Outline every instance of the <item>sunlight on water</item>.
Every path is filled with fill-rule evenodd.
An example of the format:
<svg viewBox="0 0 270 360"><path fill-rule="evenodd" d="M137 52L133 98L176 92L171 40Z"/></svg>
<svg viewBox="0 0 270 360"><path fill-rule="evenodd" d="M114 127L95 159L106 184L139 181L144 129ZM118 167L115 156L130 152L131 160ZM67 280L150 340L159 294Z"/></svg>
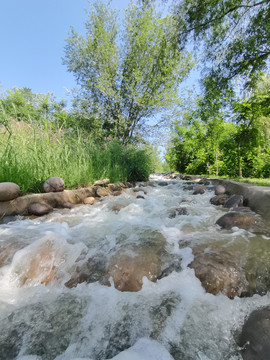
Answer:
<svg viewBox="0 0 270 360"><path fill-rule="evenodd" d="M241 360L235 340L236 335L240 330L247 315L261 306L269 304L269 292L251 297L230 299L224 294L213 295L206 292L192 269L188 265L193 261L195 252L208 253L220 249L246 255L251 279L253 275L250 253L261 250L262 265L270 259L269 237L256 235L248 231L236 228L221 231L215 222L224 213L224 209L211 205L209 201L214 193L212 187L203 195L193 195L191 191L184 191L183 181L164 179L155 175L153 179L154 186L143 186L134 194L134 189L129 189L116 198L111 196L94 205L78 206L71 210L57 210L46 216L29 220L20 217L15 221L0 226L0 342L0 359L34 360L41 359L74 360L99 360L103 359L128 360ZM142 280L137 279L134 283L139 291L118 291L114 285L124 266L131 272L135 270L142 275ZM167 186L157 185L161 180L169 182ZM179 206L185 214L174 214Z"/></svg>

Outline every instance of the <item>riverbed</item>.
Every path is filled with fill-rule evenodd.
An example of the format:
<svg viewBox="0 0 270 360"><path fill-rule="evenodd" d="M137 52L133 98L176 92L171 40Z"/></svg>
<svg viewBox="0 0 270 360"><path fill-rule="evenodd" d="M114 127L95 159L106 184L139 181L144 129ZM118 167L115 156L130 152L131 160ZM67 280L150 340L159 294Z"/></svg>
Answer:
<svg viewBox="0 0 270 360"><path fill-rule="evenodd" d="M128 189L119 196L109 196L92 205L81 205L71 209L56 209L45 217L28 218L17 216L14 220L0 226L0 328L0 359L35 360L72 360L76 359L99 360L111 359L120 360L239 360L243 359L236 341L245 320L252 311L270 303L270 297L268 292L240 298L229 298L224 292L214 295L206 292L190 265L194 258L194 249L201 247L205 253L219 246L248 252L254 241L269 244L268 234L258 234L242 229L222 230L215 223L226 211L221 207L212 205L209 200L214 196L214 187L210 185L204 194L194 195L183 180L166 179L157 175L152 177L150 184L140 183L135 188ZM141 282L136 280L135 288L126 288L122 280L117 283L116 271L127 263L134 270L133 259L137 259L138 272L143 274ZM141 260L151 264L150 269Z"/></svg>

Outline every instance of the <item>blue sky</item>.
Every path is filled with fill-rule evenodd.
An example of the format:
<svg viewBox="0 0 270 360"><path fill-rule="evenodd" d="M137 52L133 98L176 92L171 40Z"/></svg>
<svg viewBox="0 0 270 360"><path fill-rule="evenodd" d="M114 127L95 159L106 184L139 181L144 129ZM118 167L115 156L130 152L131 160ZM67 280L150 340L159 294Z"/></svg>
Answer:
<svg viewBox="0 0 270 360"><path fill-rule="evenodd" d="M84 33L84 25L87 17L85 9L89 9L89 4L87 0L1 0L0 15L0 42L1 46L0 67L0 92L15 87L27 87L36 93L45 93L50 92L55 94L58 99L67 97L67 93L66 89L74 88L75 84L72 74L67 72L65 67L62 63L62 58L64 54L65 38L69 37L71 25L78 33ZM123 9L128 5L128 0L113 0L112 5L114 8Z"/></svg>

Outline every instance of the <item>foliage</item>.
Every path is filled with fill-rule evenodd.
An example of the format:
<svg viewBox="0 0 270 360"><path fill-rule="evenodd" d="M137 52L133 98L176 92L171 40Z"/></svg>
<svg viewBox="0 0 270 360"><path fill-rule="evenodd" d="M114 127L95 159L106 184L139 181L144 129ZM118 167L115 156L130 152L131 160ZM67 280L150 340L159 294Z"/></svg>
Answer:
<svg viewBox="0 0 270 360"><path fill-rule="evenodd" d="M162 18L148 2L144 2L140 5L131 4L126 12L122 33L118 32L117 14L99 1L93 3L86 24L86 37L81 36L72 29L72 34L67 40L65 51L64 63L70 72L74 74L80 89L75 101L75 106L84 117L86 126L93 131L100 131L107 137L117 138L126 143L140 135L147 120L155 114L165 111L178 101L178 86L192 66L189 53L180 50L171 39L173 35L174 21L172 17L168 15Z"/></svg>
<svg viewBox="0 0 270 360"><path fill-rule="evenodd" d="M236 76L241 75L245 80L247 84L254 86L262 71L266 70L270 52L270 0L228 0L224 1L210 0L206 1L192 0L179 0L173 10L178 22L178 42L181 47L193 38L197 44L203 44L203 49L204 59L210 66L212 76L216 78L218 83L223 86Z"/></svg>

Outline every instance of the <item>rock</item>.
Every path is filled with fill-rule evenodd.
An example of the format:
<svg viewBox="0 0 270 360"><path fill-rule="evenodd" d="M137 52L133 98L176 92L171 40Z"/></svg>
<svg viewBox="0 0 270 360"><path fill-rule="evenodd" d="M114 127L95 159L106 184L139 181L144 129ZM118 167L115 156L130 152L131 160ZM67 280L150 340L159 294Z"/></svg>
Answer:
<svg viewBox="0 0 270 360"><path fill-rule="evenodd" d="M215 295L221 292L232 298L236 296L244 296L249 290L248 284L242 267L237 264L237 260L229 253L222 251L219 253L203 253L196 256L194 260L189 266L194 269L196 277L198 277L206 291Z"/></svg>
<svg viewBox="0 0 270 360"><path fill-rule="evenodd" d="M27 210L29 215L42 216L47 214L53 211L53 208L50 206L44 203L40 203L34 202L29 205Z"/></svg>
<svg viewBox="0 0 270 360"><path fill-rule="evenodd" d="M165 181L161 181L157 184L160 186L168 186L169 184L169 183Z"/></svg>
<svg viewBox="0 0 270 360"><path fill-rule="evenodd" d="M141 192L143 192L146 196L147 194L147 192L141 188L134 188L133 191L134 193Z"/></svg>
<svg viewBox="0 0 270 360"><path fill-rule="evenodd" d="M139 199L145 199L145 197L141 195L137 195L136 198Z"/></svg>
<svg viewBox="0 0 270 360"><path fill-rule="evenodd" d="M194 190L193 195L202 194L204 194L206 190L206 186L202 185L203 186L197 186Z"/></svg>
<svg viewBox="0 0 270 360"><path fill-rule="evenodd" d="M108 276L113 278L115 288L120 291L124 291L135 292L141 290L143 282L142 280L145 276L154 283L161 274L161 263L157 255L153 253L141 251L137 254L130 256L122 252L116 254L109 265Z"/></svg>
<svg viewBox="0 0 270 360"><path fill-rule="evenodd" d="M124 192L120 190L121 191L113 191L112 194L114 196L119 196Z"/></svg>
<svg viewBox="0 0 270 360"><path fill-rule="evenodd" d="M96 195L100 197L103 197L108 196L108 190L104 189L106 188L98 187L96 190Z"/></svg>
<svg viewBox="0 0 270 360"><path fill-rule="evenodd" d="M215 195L222 195L226 193L226 188L222 185L217 185L215 188Z"/></svg>
<svg viewBox="0 0 270 360"><path fill-rule="evenodd" d="M110 181L109 179L104 179L102 180L98 180L94 182L94 186L100 186L107 185L111 182Z"/></svg>
<svg viewBox="0 0 270 360"><path fill-rule="evenodd" d="M122 191L122 187L120 183L115 183L113 184L109 184L108 186L109 190L113 192L116 191Z"/></svg>
<svg viewBox="0 0 270 360"><path fill-rule="evenodd" d="M244 325L241 334L239 338L238 345L242 348L241 352L242 354L243 360L269 360L270 350L270 344L269 340L270 336L270 306L253 311Z"/></svg>
<svg viewBox="0 0 270 360"><path fill-rule="evenodd" d="M223 206L226 208L233 208L241 206L243 206L243 196L241 195L232 195L224 204Z"/></svg>
<svg viewBox="0 0 270 360"><path fill-rule="evenodd" d="M96 198L94 197L88 197L84 199L84 204L87 204L92 205L96 202Z"/></svg>
<svg viewBox="0 0 270 360"><path fill-rule="evenodd" d="M71 209L75 207L75 205L69 202L65 202L62 204L62 208L64 208Z"/></svg>
<svg viewBox="0 0 270 360"><path fill-rule="evenodd" d="M184 207L177 207L179 208L174 208L169 210L168 213L169 214L168 217L170 218L174 218L178 215L188 215L188 212L186 208Z"/></svg>
<svg viewBox="0 0 270 360"><path fill-rule="evenodd" d="M244 229L249 229L254 225L256 224L256 218L252 215L246 213L236 212L232 211L234 212L231 212L227 213L219 218L216 222L216 224L225 229L230 229L233 227L238 227Z"/></svg>
<svg viewBox="0 0 270 360"><path fill-rule="evenodd" d="M16 242L13 243L6 246L0 247L0 268L3 266L8 264L12 259L14 255L18 250L22 249L25 245L24 243Z"/></svg>
<svg viewBox="0 0 270 360"><path fill-rule="evenodd" d="M182 189L185 191L189 191L194 189L194 186L190 185L191 186L186 186Z"/></svg>
<svg viewBox="0 0 270 360"><path fill-rule="evenodd" d="M219 194L221 195L217 195L210 199L210 203L214 205L224 205L225 203L228 199L228 195L226 194Z"/></svg>
<svg viewBox="0 0 270 360"><path fill-rule="evenodd" d="M0 200L1 202L8 201L12 200L18 197L20 192L20 187L16 184L12 182L1 182L0 185Z"/></svg>
<svg viewBox="0 0 270 360"><path fill-rule="evenodd" d="M116 204L112 206L111 210L115 212L115 213L119 213L119 212L122 208L126 207L126 205L120 204Z"/></svg>
<svg viewBox="0 0 270 360"><path fill-rule="evenodd" d="M104 285L108 285L109 284L104 281L105 272L106 268L106 262L104 256L97 256L93 258L89 258L85 263L81 265L76 267L75 272L72 276L70 280L65 283L65 287L71 288L75 287L80 283L84 282L88 283L92 283L98 281L104 284Z"/></svg>
<svg viewBox="0 0 270 360"><path fill-rule="evenodd" d="M45 193L54 192L60 192L64 191L65 187L65 184L62 178L58 177L51 177L46 180L43 185L43 189Z"/></svg>

